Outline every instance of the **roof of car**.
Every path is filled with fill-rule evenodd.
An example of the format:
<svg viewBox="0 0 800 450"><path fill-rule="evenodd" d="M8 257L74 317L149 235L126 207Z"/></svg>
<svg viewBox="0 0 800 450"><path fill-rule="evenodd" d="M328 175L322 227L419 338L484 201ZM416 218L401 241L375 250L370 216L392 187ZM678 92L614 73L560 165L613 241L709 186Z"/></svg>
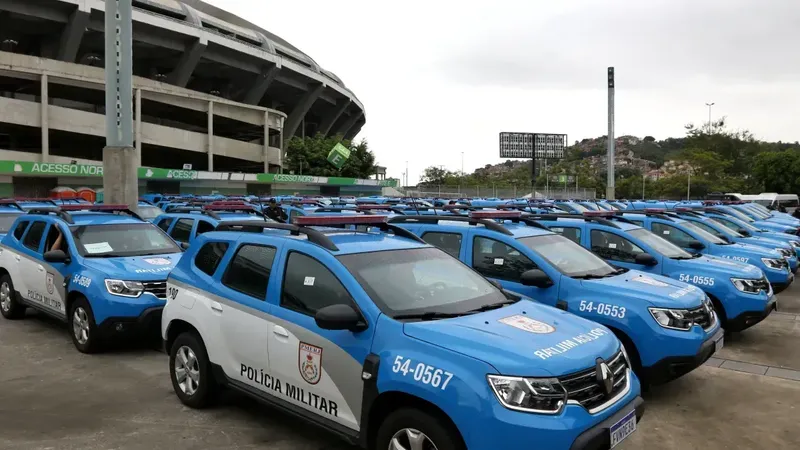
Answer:
<svg viewBox="0 0 800 450"><path fill-rule="evenodd" d="M74 222L71 226L99 225L109 224L135 224L150 223L128 215L88 211L76 211L70 213L71 216Z"/></svg>
<svg viewBox="0 0 800 450"><path fill-rule="evenodd" d="M314 227L324 234L338 247L338 251L331 251L333 255L338 255L418 248L430 247L429 245L406 238L380 232L360 232L335 228ZM242 233L238 231L216 231L203 234L203 236L234 240L241 237ZM280 235L288 239L307 241L307 236L303 234L293 235L286 231L278 230L267 230L263 235Z"/></svg>

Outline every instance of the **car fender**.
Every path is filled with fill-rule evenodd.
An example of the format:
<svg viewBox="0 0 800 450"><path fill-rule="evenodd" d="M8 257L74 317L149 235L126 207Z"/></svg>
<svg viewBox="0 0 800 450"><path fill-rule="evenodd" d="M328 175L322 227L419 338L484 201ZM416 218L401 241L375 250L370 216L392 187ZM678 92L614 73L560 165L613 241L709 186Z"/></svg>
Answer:
<svg viewBox="0 0 800 450"><path fill-rule="evenodd" d="M83 267L65 276L66 308L68 313L72 301L74 301L76 294L84 297L89 301L96 323L100 325L110 314L110 308L109 301L107 297L109 295L105 287L105 277L99 272Z"/></svg>

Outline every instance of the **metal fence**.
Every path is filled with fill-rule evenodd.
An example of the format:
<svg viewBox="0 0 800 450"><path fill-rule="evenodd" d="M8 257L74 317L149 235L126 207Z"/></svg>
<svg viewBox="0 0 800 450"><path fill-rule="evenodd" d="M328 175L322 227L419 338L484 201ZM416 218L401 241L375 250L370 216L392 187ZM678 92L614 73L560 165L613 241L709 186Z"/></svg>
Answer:
<svg viewBox="0 0 800 450"><path fill-rule="evenodd" d="M399 189L407 196L424 197L457 198L473 197L520 198L531 194L531 186L507 186L501 187L488 185L490 186L410 186ZM565 188L545 187L536 188L535 198L562 199L578 198L583 199L596 199L596 193L594 189L589 189L570 187Z"/></svg>

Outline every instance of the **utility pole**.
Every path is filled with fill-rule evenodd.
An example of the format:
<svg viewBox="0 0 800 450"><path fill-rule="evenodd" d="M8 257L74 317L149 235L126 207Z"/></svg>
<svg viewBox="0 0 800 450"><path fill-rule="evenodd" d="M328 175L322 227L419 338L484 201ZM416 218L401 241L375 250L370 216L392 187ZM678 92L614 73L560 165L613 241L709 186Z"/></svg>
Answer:
<svg viewBox="0 0 800 450"><path fill-rule="evenodd" d="M126 204L134 211L138 210L138 173L139 155L133 145L132 50L132 0L106 0L105 5L105 55L106 109L106 146L103 150L103 177L104 202L108 204Z"/></svg>
<svg viewBox="0 0 800 450"><path fill-rule="evenodd" d="M606 197L609 201L615 199L615 194L614 163L615 159L614 116L615 83L614 78L614 67L608 67L608 126L607 149L607 182Z"/></svg>
<svg viewBox="0 0 800 450"><path fill-rule="evenodd" d="M690 199L691 178L692 171L690 168L688 172L687 183L687 201L691 200Z"/></svg>
<svg viewBox="0 0 800 450"><path fill-rule="evenodd" d="M712 119L712 111L711 113L712 107L716 104L713 102L709 102L711 103L705 103L708 108L708 131L710 135L712 128L711 117Z"/></svg>
<svg viewBox="0 0 800 450"><path fill-rule="evenodd" d="M645 200L645 186L646 174L643 174L642 185L642 200Z"/></svg>
<svg viewBox="0 0 800 450"><path fill-rule="evenodd" d="M408 187L409 183L409 176L408 161L406 161L406 184Z"/></svg>

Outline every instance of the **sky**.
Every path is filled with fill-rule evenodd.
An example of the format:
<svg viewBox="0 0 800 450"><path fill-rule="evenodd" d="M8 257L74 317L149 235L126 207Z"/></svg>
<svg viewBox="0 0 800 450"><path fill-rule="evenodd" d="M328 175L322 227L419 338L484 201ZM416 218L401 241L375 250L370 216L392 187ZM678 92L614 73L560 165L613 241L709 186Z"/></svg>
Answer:
<svg viewBox="0 0 800 450"><path fill-rule="evenodd" d="M606 67L616 67L615 135L653 136L658 139L684 136L686 123L702 124L708 120L710 101L712 118L727 117L729 128L749 130L762 140L800 141L800 4L797 0L508 0L439 0L391 2L370 0L206 0L283 37L343 80L365 106L367 122L356 139L366 138L380 165L388 166L388 176L401 178L408 162L409 181L414 185L427 166L441 166L456 171L463 169L467 172L499 161L498 133L508 131L567 134L569 142L608 134Z"/></svg>

